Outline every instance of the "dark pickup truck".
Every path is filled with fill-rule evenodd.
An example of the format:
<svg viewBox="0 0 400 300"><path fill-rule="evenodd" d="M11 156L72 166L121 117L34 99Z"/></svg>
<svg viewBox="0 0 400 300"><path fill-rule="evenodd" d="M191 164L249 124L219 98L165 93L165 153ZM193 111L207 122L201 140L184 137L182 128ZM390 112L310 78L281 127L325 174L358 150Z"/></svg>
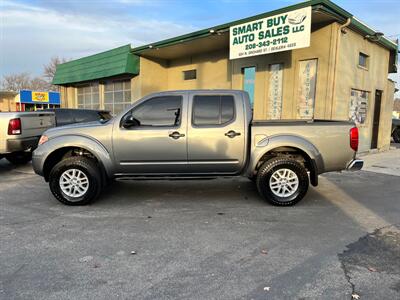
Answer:
<svg viewBox="0 0 400 300"><path fill-rule="evenodd" d="M53 109L45 109L44 111L54 112L56 122L56 126L62 126L77 123L82 123L96 121L106 121L111 119L112 117L109 111L103 110L81 109L57 108Z"/></svg>

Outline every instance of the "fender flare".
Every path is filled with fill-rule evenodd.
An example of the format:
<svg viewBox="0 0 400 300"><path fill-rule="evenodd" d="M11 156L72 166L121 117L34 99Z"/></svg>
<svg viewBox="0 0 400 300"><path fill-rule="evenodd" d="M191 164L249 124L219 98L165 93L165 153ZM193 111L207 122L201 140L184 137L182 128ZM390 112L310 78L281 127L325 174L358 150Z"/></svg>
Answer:
<svg viewBox="0 0 400 300"><path fill-rule="evenodd" d="M310 159L311 169L311 181L313 185L318 185L318 174L323 173L324 169L324 164L322 156L314 144L302 137L294 135L276 135L274 136L267 137L259 141L254 147L253 153L248 170L248 174L253 174L256 169L257 165L262 157L269 152L277 148L282 147L289 147L298 149L305 153Z"/></svg>
<svg viewBox="0 0 400 300"><path fill-rule="evenodd" d="M101 165L104 171L110 179L113 175L113 162L110 154L106 147L101 143L97 140L86 136L73 134L75 135L61 135L50 139L44 144L43 151L40 146L37 150L42 150L42 171L44 166L44 165L50 155L54 153L54 152L63 148L68 148L72 147L85 149L89 152L94 155Z"/></svg>

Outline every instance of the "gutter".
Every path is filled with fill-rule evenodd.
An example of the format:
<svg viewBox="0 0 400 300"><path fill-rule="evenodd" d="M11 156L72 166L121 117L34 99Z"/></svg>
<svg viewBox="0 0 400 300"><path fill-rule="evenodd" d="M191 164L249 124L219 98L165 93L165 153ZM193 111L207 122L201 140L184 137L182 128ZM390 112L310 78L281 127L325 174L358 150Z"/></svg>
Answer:
<svg viewBox="0 0 400 300"><path fill-rule="evenodd" d="M333 115L333 111L334 103L336 95L336 87L337 71L337 67L339 59L340 45L341 37L341 33L345 33L345 28L349 26L351 23L352 18L348 18L345 23L340 26L339 26L336 38L335 56L334 65L334 75L333 79L332 88L331 109L330 114L332 120Z"/></svg>

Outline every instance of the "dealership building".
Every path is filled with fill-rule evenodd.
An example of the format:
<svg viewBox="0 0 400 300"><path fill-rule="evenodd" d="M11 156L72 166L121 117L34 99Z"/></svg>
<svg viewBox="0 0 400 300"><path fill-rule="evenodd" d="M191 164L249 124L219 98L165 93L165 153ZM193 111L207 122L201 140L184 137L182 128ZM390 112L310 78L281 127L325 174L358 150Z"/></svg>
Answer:
<svg viewBox="0 0 400 300"><path fill-rule="evenodd" d="M249 93L253 107L253 118L260 120L283 119L317 119L354 120L360 129L360 150L365 151L372 148L387 149L390 144L390 131L395 83L388 79L388 74L397 72L398 42L392 41L370 27L342 8L327 0L312 0L272 11L165 40L134 48L128 45L58 65L53 83L60 86L62 105L66 107L107 109L115 115L142 97L150 93L168 90L187 89L236 89L245 90Z"/></svg>
<svg viewBox="0 0 400 300"><path fill-rule="evenodd" d="M60 93L58 92L39 91L25 90L21 90L18 92L12 91L0 90L0 112L27 111L35 111L45 109L58 108L61 106L60 99Z"/></svg>

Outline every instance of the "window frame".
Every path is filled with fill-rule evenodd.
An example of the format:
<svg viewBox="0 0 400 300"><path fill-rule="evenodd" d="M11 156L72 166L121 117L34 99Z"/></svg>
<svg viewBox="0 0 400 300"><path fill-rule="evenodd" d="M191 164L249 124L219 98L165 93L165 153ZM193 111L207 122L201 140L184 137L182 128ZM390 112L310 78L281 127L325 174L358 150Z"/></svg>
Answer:
<svg viewBox="0 0 400 300"><path fill-rule="evenodd" d="M198 95L193 95L191 100L191 126L194 128L221 128L231 124L235 122L237 117L236 108L236 103L235 96L232 94L206 94L208 95L196 94ZM233 101L233 117L229 121L219 124L196 124L194 119L195 105L195 97L197 96L203 96L209 97L216 96L220 97L219 114L219 118L221 121L222 113L222 104L221 97L224 96L228 96L232 97Z"/></svg>
<svg viewBox="0 0 400 300"><path fill-rule="evenodd" d="M370 56L367 54L361 51L359 51L358 56L358 60L357 64L359 68L361 68L365 70L368 70L369 66L369 60ZM360 57L366 58L365 59L365 66L360 64Z"/></svg>
<svg viewBox="0 0 400 300"><path fill-rule="evenodd" d="M253 110L254 108L255 101L256 85L256 79L258 66L255 64L249 64L251 65L246 65L241 67L242 81L242 90L247 92L249 95L250 105ZM246 78L246 69L254 69L254 76L253 91L251 95L246 89L245 91L245 87L246 83L245 84Z"/></svg>
<svg viewBox="0 0 400 300"><path fill-rule="evenodd" d="M183 79L184 81L197 80L197 69L192 69L188 70L184 70L182 71L183 77ZM194 77L195 78L188 78L187 80L186 75L187 74L193 74L194 72ZM191 73L189 72L193 72L193 73Z"/></svg>
<svg viewBox="0 0 400 300"><path fill-rule="evenodd" d="M181 126L183 117L183 95L168 95L164 96L156 96L146 99L137 105L128 110L123 116L120 121L120 128L123 128L122 124L127 116L132 114L133 110L134 110L145 104L147 102L151 100L159 98L174 97L179 97L180 99L180 114L179 123L176 125L159 125L155 126L149 125L143 125L132 127L135 129L142 129L163 128L174 129L182 127Z"/></svg>
<svg viewBox="0 0 400 300"><path fill-rule="evenodd" d="M370 118L369 114L371 106L371 90L364 90L359 88L351 87L350 88L350 98L347 106L348 110L347 115L349 121L352 122L356 123L358 128L365 128L369 126L370 126ZM365 107L366 111L365 115L365 119L363 123L359 123L358 121L354 121L350 118L351 104L352 91L359 92L365 92L367 97L366 98L366 105Z"/></svg>
<svg viewBox="0 0 400 300"><path fill-rule="evenodd" d="M101 109L100 92L100 83L98 82L91 82L87 83L78 85L75 86L76 90L76 100L77 108L82 109L92 109L96 110ZM99 106L96 108L94 107L93 98L94 93L98 95L98 102L94 105ZM86 95L90 95L90 106L87 106L85 101L85 97ZM79 96L83 96L83 103L81 106L79 103ZM90 88L90 93L85 93L85 88L89 88L88 87ZM93 92L93 90L96 85L97 87L97 92ZM79 93L79 89L83 89L82 93Z"/></svg>
<svg viewBox="0 0 400 300"><path fill-rule="evenodd" d="M113 109L109 110L111 114L116 115L124 111L128 106L132 104L132 92L131 79L117 79L119 80L115 80L105 81L103 84L103 104L105 111L109 109L105 107L111 105ZM115 93L118 92L122 92L122 102L115 102ZM122 110L116 113L115 112L115 107L116 103L118 105L123 105L123 106ZM106 94L110 94L112 95L112 99L111 103L106 102ZM122 88L121 90L117 90L115 89L115 85L116 83L120 83L122 84ZM129 101L126 101L125 97L125 93L129 91L130 93L130 97ZM112 90L106 90L106 85L112 85ZM128 83L129 89L125 89L125 83Z"/></svg>

